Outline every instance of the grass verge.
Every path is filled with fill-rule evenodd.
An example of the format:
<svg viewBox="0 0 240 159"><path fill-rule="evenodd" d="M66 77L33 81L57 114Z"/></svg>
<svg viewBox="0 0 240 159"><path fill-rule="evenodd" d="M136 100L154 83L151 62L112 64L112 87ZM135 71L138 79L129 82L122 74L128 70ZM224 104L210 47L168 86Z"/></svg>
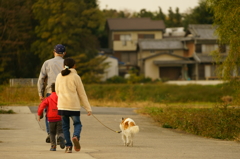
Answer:
<svg viewBox="0 0 240 159"><path fill-rule="evenodd" d="M214 138L226 140L232 140L239 141L240 133L240 109L236 108L221 108L217 107L209 108L196 108L162 107L163 108L157 107L145 107L141 109L140 108L139 113L150 115L153 119L161 124L165 128L170 128L182 130L189 133L195 134L201 136Z"/></svg>
<svg viewBox="0 0 240 159"><path fill-rule="evenodd" d="M8 110L6 110L0 109L0 114L15 114L15 113L12 109Z"/></svg>
<svg viewBox="0 0 240 159"><path fill-rule="evenodd" d="M92 106L117 107L129 107L140 108L139 113L148 114L154 119L163 126L161 127L179 129L194 134L202 136L228 140L233 140L240 141L240 109L229 107L229 97L231 97L231 102L239 99L239 93L235 92L233 87L230 85L203 86L193 85L182 86L158 84L134 85L122 84L100 85L85 85L86 91ZM0 106L2 105L15 106L13 105L35 106L39 105L40 101L38 95L36 87L18 87L0 86ZM12 113L11 110L6 112L0 109L1 113ZM224 104L219 102L226 100ZM228 99L221 99L224 97L228 97ZM238 105L239 101L233 104ZM217 105L222 105L222 107L218 107Z"/></svg>

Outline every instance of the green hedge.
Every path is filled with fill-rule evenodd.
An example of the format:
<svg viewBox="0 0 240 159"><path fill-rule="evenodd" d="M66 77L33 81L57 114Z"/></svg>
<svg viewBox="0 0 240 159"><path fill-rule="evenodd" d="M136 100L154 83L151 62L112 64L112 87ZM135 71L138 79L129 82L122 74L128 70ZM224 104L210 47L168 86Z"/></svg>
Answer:
<svg viewBox="0 0 240 159"><path fill-rule="evenodd" d="M222 85L210 85L206 86L198 85L187 85L183 86L175 85L171 85L160 83L154 84L84 84L89 99L95 100L99 100L119 102L127 102L131 103L136 102L143 102L164 103L166 104L171 103L208 103L212 103L221 102L221 98L228 95L233 97L234 101L238 99L234 97L238 94L234 91L234 87L226 84ZM37 91L37 87L18 87L0 86L0 105L6 105L19 104L38 105L40 102Z"/></svg>
<svg viewBox="0 0 240 159"><path fill-rule="evenodd" d="M199 85L188 85L182 86L178 85L158 84L100 84L96 85L85 85L86 91L90 99L116 101L148 101L164 103L190 102L219 102L222 96L227 96L225 95L233 96L235 93L232 87L226 84L222 85L209 85L205 86Z"/></svg>
<svg viewBox="0 0 240 159"><path fill-rule="evenodd" d="M146 107L141 111L152 116L154 120L162 124L162 127L167 128L175 128L183 130L183 131L202 136L221 139L234 140L239 140L240 134L240 109L228 108L229 109L221 108L176 108L170 107L166 108Z"/></svg>

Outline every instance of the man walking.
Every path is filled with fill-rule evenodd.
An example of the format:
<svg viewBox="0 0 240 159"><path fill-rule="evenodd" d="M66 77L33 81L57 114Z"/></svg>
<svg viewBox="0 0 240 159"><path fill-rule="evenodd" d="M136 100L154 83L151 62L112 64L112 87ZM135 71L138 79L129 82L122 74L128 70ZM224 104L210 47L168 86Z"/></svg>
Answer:
<svg viewBox="0 0 240 159"><path fill-rule="evenodd" d="M66 54L65 46L64 46L61 44L57 44L54 48L53 55L54 53L54 58L47 60L43 63L39 76L37 85L38 87L38 91L39 97L41 101L44 99L44 95L46 92L46 97L48 97L51 93L51 84L54 83L55 83L57 75L60 73L63 68L63 64L64 60L63 58ZM45 142L50 143L49 130L49 129L47 117L45 114L45 118L46 130L48 134L48 135Z"/></svg>

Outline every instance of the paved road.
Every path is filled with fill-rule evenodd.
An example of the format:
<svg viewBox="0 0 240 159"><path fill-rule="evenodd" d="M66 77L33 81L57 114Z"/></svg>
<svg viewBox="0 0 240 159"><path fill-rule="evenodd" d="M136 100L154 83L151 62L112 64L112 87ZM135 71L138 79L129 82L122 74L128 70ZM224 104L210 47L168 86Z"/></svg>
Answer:
<svg viewBox="0 0 240 159"><path fill-rule="evenodd" d="M56 152L49 152L50 145L44 142L46 135L44 131L44 125L43 121L37 123L36 116L36 107L10 107L19 114L8 115L0 114L0 159L14 159L18 158L41 159L46 157L55 159L66 159L69 155L73 158L77 157L83 159L156 159L240 159L240 144L232 141L224 141L205 138L179 132L169 129L160 128L152 119L134 113L134 109L128 108L102 108L94 107L93 110L95 116L105 124L115 130L119 130L118 126L121 119L121 117L132 117L140 128L140 132L134 137L134 147L124 147L121 138L120 134L112 132L104 127L93 117L88 117L84 111L81 117L83 128L81 136L81 144L82 148L81 152L74 152L71 154L65 154L63 149L58 148Z"/></svg>

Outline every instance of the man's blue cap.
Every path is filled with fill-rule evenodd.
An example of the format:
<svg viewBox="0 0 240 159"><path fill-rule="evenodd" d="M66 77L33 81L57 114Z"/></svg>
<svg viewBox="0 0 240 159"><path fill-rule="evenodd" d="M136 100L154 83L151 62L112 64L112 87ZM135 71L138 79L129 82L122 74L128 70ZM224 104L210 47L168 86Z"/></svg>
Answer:
<svg viewBox="0 0 240 159"><path fill-rule="evenodd" d="M65 51L65 46L64 46L61 44L57 44L54 49L54 51L58 54L63 54Z"/></svg>

